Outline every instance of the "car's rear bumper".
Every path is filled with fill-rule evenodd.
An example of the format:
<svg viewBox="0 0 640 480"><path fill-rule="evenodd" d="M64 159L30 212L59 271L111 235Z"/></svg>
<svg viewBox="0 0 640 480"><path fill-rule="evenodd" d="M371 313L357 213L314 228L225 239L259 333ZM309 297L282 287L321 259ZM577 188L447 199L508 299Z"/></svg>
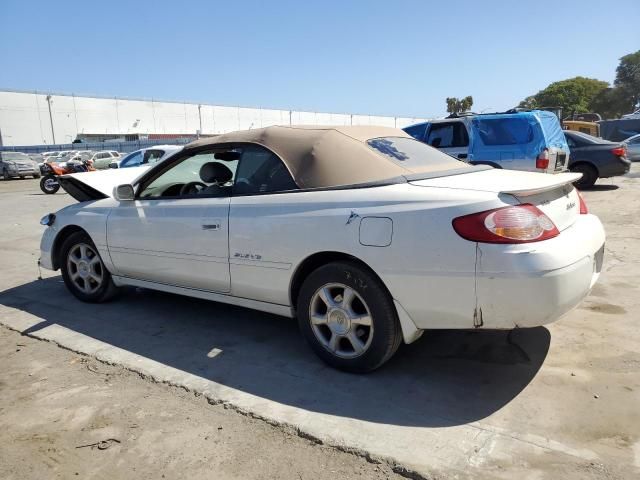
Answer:
<svg viewBox="0 0 640 480"><path fill-rule="evenodd" d="M598 218L593 215L580 215L573 225L551 240L526 244L509 246L480 244L477 271L477 305L478 315L477 324L481 323L483 328L502 328L531 327L547 324L556 320L579 304L596 282L601 271L604 251L605 232Z"/></svg>
<svg viewBox="0 0 640 480"><path fill-rule="evenodd" d="M599 166L599 178L606 178L623 175L629 172L631 166L631 162L628 158L622 157L617 157L617 161L608 162L607 164Z"/></svg>

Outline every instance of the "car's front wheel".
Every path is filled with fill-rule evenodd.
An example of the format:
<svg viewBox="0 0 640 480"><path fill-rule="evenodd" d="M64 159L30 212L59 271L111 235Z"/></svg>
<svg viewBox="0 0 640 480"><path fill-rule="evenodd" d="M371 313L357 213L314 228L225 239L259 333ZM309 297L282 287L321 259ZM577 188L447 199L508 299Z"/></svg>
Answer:
<svg viewBox="0 0 640 480"><path fill-rule="evenodd" d="M64 283L73 295L84 302L97 303L108 301L116 294L118 290L113 281L110 273L105 266L95 246L88 235L83 232L76 232L69 236L64 242L61 249L61 269Z"/></svg>
<svg viewBox="0 0 640 480"><path fill-rule="evenodd" d="M394 304L389 294L377 277L357 264L350 262L334 262L321 267L310 274L303 283L297 302L297 313L299 326L303 335L318 356L331 366L346 371L361 373L374 370L390 359L401 343L402 335Z"/></svg>
<svg viewBox="0 0 640 480"><path fill-rule="evenodd" d="M7 181L11 179L11 177L7 169L4 169L3 172L3 180Z"/></svg>

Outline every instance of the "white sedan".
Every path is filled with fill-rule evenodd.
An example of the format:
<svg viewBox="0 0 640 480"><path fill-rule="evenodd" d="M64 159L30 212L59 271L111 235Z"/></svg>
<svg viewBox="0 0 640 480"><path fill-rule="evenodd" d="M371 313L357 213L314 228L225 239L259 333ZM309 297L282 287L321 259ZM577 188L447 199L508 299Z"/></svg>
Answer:
<svg viewBox="0 0 640 480"><path fill-rule="evenodd" d="M576 306L589 293L602 268L605 234L599 219L590 213L572 184L580 174L543 174L471 166L413 139L400 130L382 127L268 127L195 141L164 162L152 167L114 170L115 175L77 174L61 178L61 185L80 202L42 218L47 227L41 243L41 266L61 271L67 288L81 301L106 302L123 286L137 286L223 302L296 318L303 336L322 359L336 368L358 372L371 371L386 362L403 342L412 343L427 329L506 329L537 326L552 322Z"/></svg>

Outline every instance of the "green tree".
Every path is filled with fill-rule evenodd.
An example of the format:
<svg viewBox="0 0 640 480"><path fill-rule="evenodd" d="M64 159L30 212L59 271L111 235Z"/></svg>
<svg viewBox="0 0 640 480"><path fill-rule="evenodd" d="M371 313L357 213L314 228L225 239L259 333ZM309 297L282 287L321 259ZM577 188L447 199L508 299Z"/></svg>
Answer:
<svg viewBox="0 0 640 480"><path fill-rule="evenodd" d="M616 70L616 77L614 82L615 90L618 90L617 95L621 103L620 107L624 109L621 113L630 113L640 105L640 49L634 53L629 54L624 56L620 59L620 63Z"/></svg>
<svg viewBox="0 0 640 480"><path fill-rule="evenodd" d="M562 107L565 115L573 113L581 113L590 111L590 105L593 99L604 90L609 87L609 83L599 80L579 76L574 78L564 80L552 83L544 89L520 102L520 107L529 108L552 107Z"/></svg>
<svg viewBox="0 0 640 480"><path fill-rule="evenodd" d="M447 112L451 114L456 114L468 111L470 110L473 104L473 100L472 96L468 96L461 99L454 97L450 97L446 98Z"/></svg>
<svg viewBox="0 0 640 480"><path fill-rule="evenodd" d="M622 115L631 111L629 107L629 101L622 94L621 89L616 87L612 88L607 88L603 90L593 98L590 104L591 111L600 114L603 119L611 119L618 118Z"/></svg>

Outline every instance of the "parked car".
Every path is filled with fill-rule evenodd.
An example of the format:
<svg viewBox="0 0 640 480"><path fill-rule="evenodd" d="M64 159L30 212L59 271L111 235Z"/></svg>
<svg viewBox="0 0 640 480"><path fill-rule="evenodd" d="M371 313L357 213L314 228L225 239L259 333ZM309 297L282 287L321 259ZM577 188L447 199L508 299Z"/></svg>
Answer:
<svg viewBox="0 0 640 480"><path fill-rule="evenodd" d="M182 146L170 145L159 145L135 151L117 160L112 161L109 166L111 168L129 168L148 164L151 165L161 161L163 161L171 155L181 150Z"/></svg>
<svg viewBox="0 0 640 480"><path fill-rule="evenodd" d="M631 161L640 161L640 134L631 137L627 139L623 142L627 149L627 158Z"/></svg>
<svg viewBox="0 0 640 480"><path fill-rule="evenodd" d="M411 343L426 329L480 329L532 327L552 322L582 301L596 281L602 268L605 234L599 219L590 213L572 183L579 177L571 173L548 175L469 165L415 140L400 130L384 127L271 127L197 140L163 162L153 166L62 176L59 182L79 202L42 218L41 266L61 271L67 288L81 301L100 302L110 299L120 286L132 285L213 300L297 318L302 334L319 356L333 367L359 372L375 369L392 357L401 342Z"/></svg>
<svg viewBox="0 0 640 480"><path fill-rule="evenodd" d="M120 159L120 154L116 151L100 151L95 153L91 159L90 159L96 169L105 169L109 168L110 163L116 159Z"/></svg>
<svg viewBox="0 0 640 480"><path fill-rule="evenodd" d="M0 171L4 180L9 180L12 178L19 178L23 179L27 176L31 176L34 178L40 178L40 170L38 164L27 155L23 153L15 152L0 152Z"/></svg>
<svg viewBox="0 0 640 480"><path fill-rule="evenodd" d="M464 160L472 164L484 164L499 168L550 173L566 170L569 151L557 116L552 112L536 110L532 111L513 111L503 113L491 114L465 114L458 116L454 115L444 119L430 121L403 128L411 136L457 158Z"/></svg>
<svg viewBox="0 0 640 480"><path fill-rule="evenodd" d="M31 160L35 161L37 164L41 164L44 163L45 159L45 158L42 154L38 154L30 153L31 154L27 154Z"/></svg>
<svg viewBox="0 0 640 480"><path fill-rule="evenodd" d="M640 119L640 109L637 110L633 112L634 113L622 115L621 119Z"/></svg>
<svg viewBox="0 0 640 480"><path fill-rule="evenodd" d="M631 164L626 155L627 150L625 144L612 142L579 132L565 131L565 135L571 151L569 166L570 171L581 173L583 177L574 184L579 188L588 188L593 186L598 178L605 178L622 175L628 172Z"/></svg>

